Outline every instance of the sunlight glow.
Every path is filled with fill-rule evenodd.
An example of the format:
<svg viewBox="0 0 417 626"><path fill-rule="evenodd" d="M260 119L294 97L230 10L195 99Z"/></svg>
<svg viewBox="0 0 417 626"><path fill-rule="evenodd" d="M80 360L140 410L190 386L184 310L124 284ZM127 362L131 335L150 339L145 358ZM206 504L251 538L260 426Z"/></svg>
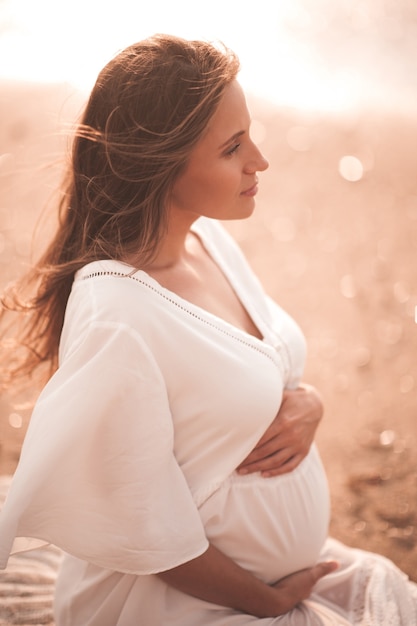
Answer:
<svg viewBox="0 0 417 626"><path fill-rule="evenodd" d="M276 104L304 109L343 110L376 100L387 106L387 93L393 98L396 90L387 88L386 71L390 71L392 80L416 74L407 72L407 63L400 63L399 42L404 40L404 52L414 57L417 28L388 16L373 2L336 4L330 0L282 0L272 3L268 0L259 0L256 4L242 0L212 0L204 12L191 0L165 0L145 4L123 0L111 5L94 0L74 0L70 3L57 0L4 0L0 6L0 77L43 82L69 82L84 91L89 91L103 65L123 47L157 32L171 33L188 38L220 40L237 52L242 62L241 82L245 89ZM375 58L375 49L383 51L386 41L396 47L387 47L383 77ZM417 85L404 80L404 89L413 95L417 92ZM397 90L397 98L404 108L406 99ZM401 70L399 76L393 71L395 62Z"/></svg>

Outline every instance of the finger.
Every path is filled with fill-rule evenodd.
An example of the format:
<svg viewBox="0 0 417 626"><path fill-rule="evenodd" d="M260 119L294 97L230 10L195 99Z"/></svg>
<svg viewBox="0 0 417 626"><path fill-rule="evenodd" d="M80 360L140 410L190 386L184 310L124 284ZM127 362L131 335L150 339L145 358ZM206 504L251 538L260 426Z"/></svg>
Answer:
<svg viewBox="0 0 417 626"><path fill-rule="evenodd" d="M267 446L274 446L274 449L277 449L277 443L282 447L299 441L299 439L305 437L305 429L308 427L306 423L301 424L294 421L291 422L285 419L284 419L280 425L267 431L254 447L254 449L263 449Z"/></svg>
<svg viewBox="0 0 417 626"><path fill-rule="evenodd" d="M257 457L255 454L251 460L249 457L240 465L238 469L247 470L247 473L252 472L273 469L288 461L288 460L292 455L292 450L287 450L283 449L278 451L274 450L269 455L262 455L262 457Z"/></svg>
<svg viewBox="0 0 417 626"><path fill-rule="evenodd" d="M341 565L336 561L327 561L325 562L321 562L317 564L312 568L311 568L310 572L312 576L313 584L315 584L323 577L337 570Z"/></svg>
<svg viewBox="0 0 417 626"><path fill-rule="evenodd" d="M281 441L277 435L268 435L265 433L263 437L258 442L256 445L242 462L240 466L248 465L261 459L270 456L270 455L278 452L287 446L285 440Z"/></svg>
<svg viewBox="0 0 417 626"><path fill-rule="evenodd" d="M241 464L242 466L276 454L286 449L300 450L300 448L307 448L309 447L302 432L301 436L295 431L291 432L281 433L270 438L262 444L260 440L258 443L251 451Z"/></svg>
<svg viewBox="0 0 417 626"><path fill-rule="evenodd" d="M285 420L278 419L278 415L270 425L256 444L255 448L262 447L270 441L280 436L285 429L286 423L285 425Z"/></svg>
<svg viewBox="0 0 417 626"><path fill-rule="evenodd" d="M337 561L333 560L323 561L311 567L291 574L280 581L278 581L278 586L283 584L286 588L298 588L300 592L309 594L311 590L320 579L338 569L340 565Z"/></svg>
<svg viewBox="0 0 417 626"><path fill-rule="evenodd" d="M237 470L247 470L246 473L250 473L258 471L264 471L280 469L280 473L284 473L295 468L300 461L306 456L311 446L303 442L299 442L295 444L292 443L280 445L275 441L261 449L253 450L243 462L238 466Z"/></svg>
<svg viewBox="0 0 417 626"><path fill-rule="evenodd" d="M287 449L273 454L268 457L237 468L238 473L245 474L257 472L261 472L263 476L274 475L285 473L294 469L303 457L303 456L291 449Z"/></svg>
<svg viewBox="0 0 417 626"><path fill-rule="evenodd" d="M275 455L278 457L279 455L284 456L284 450L288 447L284 444L281 444L278 440L274 440L263 446L258 448L253 449L248 456L244 459L240 465L240 467L249 466L255 463L258 463L265 459L269 459ZM279 460L281 461L285 460L284 458ZM288 454L286 456L288 459Z"/></svg>
<svg viewBox="0 0 417 626"><path fill-rule="evenodd" d="M339 563L335 561L328 561L326 562L321 562L310 568L304 569L289 575L279 581L273 585L283 597L285 603L285 600L288 608L291 608L303 600L309 597L313 588L320 579L334 571L339 567Z"/></svg>
<svg viewBox="0 0 417 626"><path fill-rule="evenodd" d="M259 470L264 478L268 478L288 473L294 470L306 456L301 454L295 454L286 461L280 464L268 469L263 470Z"/></svg>

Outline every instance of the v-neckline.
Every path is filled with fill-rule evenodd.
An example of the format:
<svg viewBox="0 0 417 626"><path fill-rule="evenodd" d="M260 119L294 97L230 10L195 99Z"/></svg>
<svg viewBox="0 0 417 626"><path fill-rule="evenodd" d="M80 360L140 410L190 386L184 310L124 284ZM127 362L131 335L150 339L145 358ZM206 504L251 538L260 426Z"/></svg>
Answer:
<svg viewBox="0 0 417 626"><path fill-rule="evenodd" d="M183 297L162 284L147 272L122 261L111 259L106 259L95 261L79 270L78 276L83 279L104 274L123 277L129 277L148 286L182 309L188 310L196 318L207 320L211 326L225 329L229 335L233 332L241 340L245 339L253 341L257 345L265 346L269 345L268 338L271 332L265 321L254 306L232 271L222 257L217 248L206 234L203 228L199 228L195 222L190 229L199 239L205 250L222 272L239 301L261 336L259 337L234 324L226 319ZM126 270L121 272L106 271L106 266L117 266ZM98 266L102 271L91 271L94 265Z"/></svg>
<svg viewBox="0 0 417 626"><path fill-rule="evenodd" d="M192 224L191 231L196 236L197 236L203 248L222 273L253 325L258 331L261 337L255 335L236 325L222 317L215 314L202 307L200 307L185 299L185 301L210 315L247 336L248 336L259 342L264 343L267 333L267 329L263 320L245 291L242 287L231 269L225 261L214 242L207 236L203 228L199 228L201 219Z"/></svg>

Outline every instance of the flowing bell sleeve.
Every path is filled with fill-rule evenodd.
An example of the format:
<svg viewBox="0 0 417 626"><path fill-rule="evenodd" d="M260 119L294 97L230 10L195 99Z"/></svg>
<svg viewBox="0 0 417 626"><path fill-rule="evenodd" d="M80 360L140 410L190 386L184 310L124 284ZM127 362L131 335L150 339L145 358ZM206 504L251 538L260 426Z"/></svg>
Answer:
<svg viewBox="0 0 417 626"><path fill-rule="evenodd" d="M138 334L126 326L95 323L62 363L43 391L33 413L11 489L0 517L0 567L5 567L15 537L31 537L55 544L70 554L108 569L137 574L149 574L169 569L202 554L208 547L203 525L183 474L173 454L174 432L164 380L148 347Z"/></svg>

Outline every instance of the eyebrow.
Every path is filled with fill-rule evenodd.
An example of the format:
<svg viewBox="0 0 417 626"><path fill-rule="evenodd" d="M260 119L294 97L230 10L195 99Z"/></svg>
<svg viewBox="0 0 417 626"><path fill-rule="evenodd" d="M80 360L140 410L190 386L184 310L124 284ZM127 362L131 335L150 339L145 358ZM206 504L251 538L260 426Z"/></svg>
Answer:
<svg viewBox="0 0 417 626"><path fill-rule="evenodd" d="M219 147L220 150L226 147L232 143L234 141L235 141L241 136L245 134L245 132L246 131L242 130L238 132L237 132L224 143L220 146Z"/></svg>

